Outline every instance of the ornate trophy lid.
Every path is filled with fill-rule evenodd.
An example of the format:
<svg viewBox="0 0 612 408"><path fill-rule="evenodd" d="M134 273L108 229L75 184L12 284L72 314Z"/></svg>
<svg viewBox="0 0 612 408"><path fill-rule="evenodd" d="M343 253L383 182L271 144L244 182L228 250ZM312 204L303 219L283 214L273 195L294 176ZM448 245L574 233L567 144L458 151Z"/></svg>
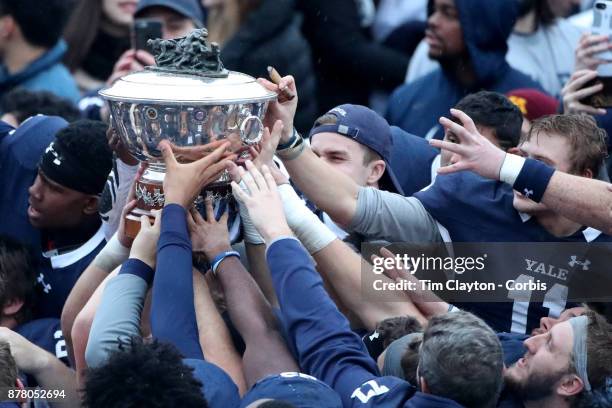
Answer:
<svg viewBox="0 0 612 408"><path fill-rule="evenodd" d="M226 70L219 57L220 51L218 44L208 42L206 29L193 30L187 37L169 40L158 39L149 41L155 52L156 67L147 67L144 71L131 73L117 80L112 86L100 91L100 95L106 99L114 101L136 102L140 101L154 103L177 105L194 103L200 105L216 105L238 103L260 102L276 99L276 94L269 91L256 82L255 78L245 74Z"/></svg>

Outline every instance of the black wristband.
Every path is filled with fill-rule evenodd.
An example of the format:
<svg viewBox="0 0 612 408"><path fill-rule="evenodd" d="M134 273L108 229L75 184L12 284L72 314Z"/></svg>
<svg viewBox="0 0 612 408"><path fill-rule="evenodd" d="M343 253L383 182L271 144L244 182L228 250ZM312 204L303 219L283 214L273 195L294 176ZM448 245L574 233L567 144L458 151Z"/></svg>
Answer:
<svg viewBox="0 0 612 408"><path fill-rule="evenodd" d="M293 128L293 132L292 135L286 143L282 143L278 145L276 150L284 150L292 147L300 136L295 128Z"/></svg>
<svg viewBox="0 0 612 408"><path fill-rule="evenodd" d="M555 170L542 162L534 159L526 159L524 164L513 186L514 189L525 196L525 197L537 202L540 202L545 192L549 182Z"/></svg>

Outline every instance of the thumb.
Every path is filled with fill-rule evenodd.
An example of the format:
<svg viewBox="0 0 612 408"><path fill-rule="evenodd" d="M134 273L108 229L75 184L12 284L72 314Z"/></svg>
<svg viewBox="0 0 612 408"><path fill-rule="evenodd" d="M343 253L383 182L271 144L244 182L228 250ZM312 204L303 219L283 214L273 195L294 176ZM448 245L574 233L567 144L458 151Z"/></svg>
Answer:
<svg viewBox="0 0 612 408"><path fill-rule="evenodd" d="M174 167L178 164L172 150L171 143L166 140L164 140L159 143L158 148L160 150L166 166L168 169Z"/></svg>

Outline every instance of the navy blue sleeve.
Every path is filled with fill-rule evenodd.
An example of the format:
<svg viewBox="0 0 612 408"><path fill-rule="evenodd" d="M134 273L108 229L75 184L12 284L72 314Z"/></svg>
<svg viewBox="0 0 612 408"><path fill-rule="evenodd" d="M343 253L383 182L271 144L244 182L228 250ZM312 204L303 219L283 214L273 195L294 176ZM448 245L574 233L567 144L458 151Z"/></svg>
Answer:
<svg viewBox="0 0 612 408"><path fill-rule="evenodd" d="M153 336L161 341L170 342L178 348L185 358L204 359L200 346L193 297L192 256L192 248L189 236L186 218L186 210L177 204L170 204L163 208L161 224L161 232L158 244L156 270L153 285L153 294L151 312L151 324Z"/></svg>
<svg viewBox="0 0 612 408"><path fill-rule="evenodd" d="M149 286L153 280L154 274L153 269L139 259L130 258L123 263L121 268L118 273L119 275L126 274L131 274L142 278Z"/></svg>
<svg viewBox="0 0 612 408"><path fill-rule="evenodd" d="M350 329L348 321L339 311L324 289L321 278L314 268L308 254L297 240L288 238L271 243L267 251L267 259L288 334L291 340L297 347L300 365L306 373L314 376L332 387L341 396L344 406L361 406L379 399L374 397L388 398L392 395L382 396L395 387L402 395L410 388L409 384L400 380L387 377L379 378L378 369L374 361L369 355L361 339Z"/></svg>

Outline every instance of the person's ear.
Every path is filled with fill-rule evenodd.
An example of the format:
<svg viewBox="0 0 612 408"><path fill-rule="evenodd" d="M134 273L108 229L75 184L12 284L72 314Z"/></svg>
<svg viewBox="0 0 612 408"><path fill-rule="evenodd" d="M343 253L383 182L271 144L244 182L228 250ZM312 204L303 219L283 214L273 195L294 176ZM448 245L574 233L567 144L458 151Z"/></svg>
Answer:
<svg viewBox="0 0 612 408"><path fill-rule="evenodd" d="M98 211L99 198L97 196L89 195L91 196L87 196L84 203L83 212L86 215L93 215L97 213Z"/></svg>
<svg viewBox="0 0 612 408"><path fill-rule="evenodd" d="M19 312L23 306L25 304L24 303L23 299L13 299L11 300L10 300L3 306L2 313L5 316L12 316Z"/></svg>
<svg viewBox="0 0 612 408"><path fill-rule="evenodd" d="M583 172L582 177L589 178L593 178L593 173L591 169L587 169Z"/></svg>
<svg viewBox="0 0 612 408"><path fill-rule="evenodd" d="M520 149L517 147L512 147L507 150L507 153L516 155L521 156Z"/></svg>
<svg viewBox="0 0 612 408"><path fill-rule="evenodd" d="M367 184L372 185L378 182L383 175L386 169L386 164L384 160L375 160L368 165L369 169L369 175L367 179Z"/></svg>
<svg viewBox="0 0 612 408"><path fill-rule="evenodd" d="M558 395L564 397L570 397L579 394L584 389L584 385L581 379L575 374L567 374L562 377L556 390Z"/></svg>

